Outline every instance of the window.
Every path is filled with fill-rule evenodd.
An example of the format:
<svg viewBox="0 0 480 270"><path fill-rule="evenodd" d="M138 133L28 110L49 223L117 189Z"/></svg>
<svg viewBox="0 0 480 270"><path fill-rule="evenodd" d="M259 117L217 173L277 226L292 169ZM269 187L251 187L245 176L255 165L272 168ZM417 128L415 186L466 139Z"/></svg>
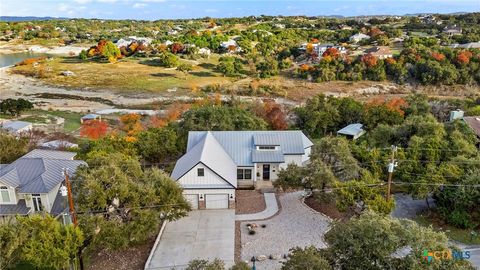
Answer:
<svg viewBox="0 0 480 270"><path fill-rule="evenodd" d="M237 169L237 179L240 180L248 180L252 179L252 170L250 169Z"/></svg>
<svg viewBox="0 0 480 270"><path fill-rule="evenodd" d="M197 171L197 176L202 177L204 176L204 168L198 168Z"/></svg>
<svg viewBox="0 0 480 270"><path fill-rule="evenodd" d="M0 196L1 202L5 203L9 203L10 201L10 196L8 188L4 186L1 186L0 189Z"/></svg>
<svg viewBox="0 0 480 270"><path fill-rule="evenodd" d="M36 212L44 210L43 209L43 207L41 199L40 194L32 194L32 198L34 209Z"/></svg>
<svg viewBox="0 0 480 270"><path fill-rule="evenodd" d="M277 148L274 146L258 146L258 149L261 150L274 150Z"/></svg>

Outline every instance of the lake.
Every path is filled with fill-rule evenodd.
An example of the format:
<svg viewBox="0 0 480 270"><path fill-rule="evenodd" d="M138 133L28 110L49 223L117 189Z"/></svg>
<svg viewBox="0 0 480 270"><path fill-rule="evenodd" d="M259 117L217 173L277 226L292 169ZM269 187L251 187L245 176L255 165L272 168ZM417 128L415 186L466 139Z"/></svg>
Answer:
<svg viewBox="0 0 480 270"><path fill-rule="evenodd" d="M49 56L48 54L42 53L22 52L18 53L4 54L0 54L0 68L8 66L13 65L28 58L40 57L45 56Z"/></svg>

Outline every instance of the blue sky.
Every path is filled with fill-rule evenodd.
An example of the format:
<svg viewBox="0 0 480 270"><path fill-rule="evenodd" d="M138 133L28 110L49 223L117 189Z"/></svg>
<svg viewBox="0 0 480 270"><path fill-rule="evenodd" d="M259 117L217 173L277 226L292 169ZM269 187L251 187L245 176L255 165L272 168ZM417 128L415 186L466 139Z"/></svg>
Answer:
<svg viewBox="0 0 480 270"><path fill-rule="evenodd" d="M307 1L303 0L294 1L288 0L264 0L260 1L250 0L196 0L190 1L180 0L40 0L0 0L0 16L41 16L114 19L143 19L147 20L164 19L210 17L227 17L257 15L306 15L310 16L321 15L341 15L345 16L389 14L394 15L401 15L411 13L443 13L480 11L480 0L349 0L311 0Z"/></svg>

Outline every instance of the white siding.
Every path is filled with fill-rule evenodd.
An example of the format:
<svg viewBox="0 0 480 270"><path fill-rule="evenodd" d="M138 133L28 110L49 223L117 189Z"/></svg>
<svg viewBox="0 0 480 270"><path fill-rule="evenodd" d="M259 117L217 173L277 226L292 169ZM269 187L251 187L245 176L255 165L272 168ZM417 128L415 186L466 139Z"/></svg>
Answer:
<svg viewBox="0 0 480 270"><path fill-rule="evenodd" d="M309 147L305 149L305 153L302 157L302 163L310 159L311 149L311 147Z"/></svg>
<svg viewBox="0 0 480 270"><path fill-rule="evenodd" d="M53 188L50 192L45 195L47 202L44 203L44 208L45 206L46 211L50 212L53 206L56 197L59 192L59 187L60 189L61 184L59 184ZM41 199L43 200L43 198ZM43 201L41 202L43 203Z"/></svg>
<svg viewBox="0 0 480 270"><path fill-rule="evenodd" d="M294 164L299 165L297 166L302 166L303 162L303 156L301 155L284 155L284 158L285 162L280 164L280 168L281 168L285 169L288 165L293 163Z"/></svg>
<svg viewBox="0 0 480 270"><path fill-rule="evenodd" d="M178 180L178 183L183 186L194 185L203 185L201 184L210 185L221 185L227 188L232 186L223 179L211 170L201 163L199 163L193 168ZM204 176L202 177L197 176L197 168L204 168Z"/></svg>

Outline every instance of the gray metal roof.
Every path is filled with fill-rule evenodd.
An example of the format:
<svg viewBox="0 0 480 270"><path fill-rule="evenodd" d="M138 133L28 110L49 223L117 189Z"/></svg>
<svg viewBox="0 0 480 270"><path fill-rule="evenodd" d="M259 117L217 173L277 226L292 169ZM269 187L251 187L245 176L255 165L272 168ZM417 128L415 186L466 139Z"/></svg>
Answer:
<svg viewBox="0 0 480 270"><path fill-rule="evenodd" d="M173 179L177 180L193 168L197 163L202 163L216 173L232 186L237 187L236 170L236 165L235 163L216 139L210 132L204 132L195 145L192 146L177 162L171 176Z"/></svg>
<svg viewBox="0 0 480 270"><path fill-rule="evenodd" d="M274 163L281 163L285 162L284 158L284 154L279 150L272 151L268 150L253 150L252 153L252 162L257 163L267 162Z"/></svg>
<svg viewBox="0 0 480 270"><path fill-rule="evenodd" d="M354 123L356 124L351 124L343 128L337 132L339 134L355 136L362 134L364 132L365 132L362 127L363 127L363 125L359 123Z"/></svg>
<svg viewBox="0 0 480 270"><path fill-rule="evenodd" d="M1 168L0 173L0 183L17 188L19 193L47 193L64 180L63 171L64 167L71 174L73 174L79 166L87 164L83 161L67 159L59 159L62 155L65 157L70 157L72 153L68 155L64 152L54 154L55 151L38 151L34 150L28 154L18 159L7 166ZM48 157L39 157L39 153L45 153ZM55 159L49 158L50 157L55 157Z"/></svg>
<svg viewBox="0 0 480 270"><path fill-rule="evenodd" d="M68 212L68 206L67 197L63 197L60 192L58 192L52 207L50 213L51 215L56 216L65 212Z"/></svg>
<svg viewBox="0 0 480 270"><path fill-rule="evenodd" d="M61 151L49 150L39 149L35 149L21 157L22 158L44 158L51 159L70 160L74 160L72 159L76 156L76 152Z"/></svg>
<svg viewBox="0 0 480 270"><path fill-rule="evenodd" d="M255 148L255 138L260 143L272 143L274 142L280 146L279 150L286 154L304 154L306 148L311 147L313 144L300 130L292 130L288 131L209 131L222 147L227 154L231 157L237 166L253 166L252 156L252 152ZM190 131L188 136L187 153L201 141L207 132L208 131Z"/></svg>
<svg viewBox="0 0 480 270"><path fill-rule="evenodd" d="M86 120L92 120L100 117L100 115L96 114L86 114L88 115L83 115L85 116L81 117L81 119Z"/></svg>
<svg viewBox="0 0 480 270"><path fill-rule="evenodd" d="M31 210L30 208L26 206L25 200L22 199L21 201L20 199L16 205L0 205L0 216L5 215L27 215Z"/></svg>
<svg viewBox="0 0 480 270"><path fill-rule="evenodd" d="M1 124L1 125L3 128L14 132L20 130L24 128L32 125L32 123L23 121L7 121Z"/></svg>

